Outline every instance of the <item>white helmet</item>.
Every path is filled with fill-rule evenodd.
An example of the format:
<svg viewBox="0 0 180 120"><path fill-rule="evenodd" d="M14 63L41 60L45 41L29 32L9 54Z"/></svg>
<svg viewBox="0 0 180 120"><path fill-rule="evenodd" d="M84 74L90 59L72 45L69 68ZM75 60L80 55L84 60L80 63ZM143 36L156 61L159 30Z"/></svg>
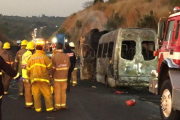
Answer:
<svg viewBox="0 0 180 120"><path fill-rule="evenodd" d="M75 44L72 42L70 42L69 45L71 47L75 47Z"/></svg>

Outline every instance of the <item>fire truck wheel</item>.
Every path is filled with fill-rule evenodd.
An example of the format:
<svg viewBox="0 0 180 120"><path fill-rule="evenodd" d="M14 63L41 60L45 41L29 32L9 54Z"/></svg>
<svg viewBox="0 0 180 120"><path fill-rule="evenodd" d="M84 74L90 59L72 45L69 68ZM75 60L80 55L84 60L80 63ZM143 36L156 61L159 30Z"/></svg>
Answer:
<svg viewBox="0 0 180 120"><path fill-rule="evenodd" d="M160 95L161 98L160 111L162 119L163 120L179 120L180 114L179 116L179 111L173 110L172 107L172 86L170 80L166 80L163 84L161 88Z"/></svg>

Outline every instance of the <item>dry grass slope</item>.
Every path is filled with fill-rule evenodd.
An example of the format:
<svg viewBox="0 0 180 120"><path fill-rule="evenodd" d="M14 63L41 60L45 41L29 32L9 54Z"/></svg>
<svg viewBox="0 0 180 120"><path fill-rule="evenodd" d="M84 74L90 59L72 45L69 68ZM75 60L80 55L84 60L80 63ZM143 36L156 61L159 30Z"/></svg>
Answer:
<svg viewBox="0 0 180 120"><path fill-rule="evenodd" d="M166 17L170 14L168 12L172 10L174 6L172 5L176 4L177 6L180 5L180 2L176 2L176 0L116 0L116 2L114 3L98 3L77 13L73 14L66 19L66 20L61 27L61 28L65 28L67 33L71 34L71 41L75 42L80 39L80 37L85 35L86 33L92 29L97 28L100 30L104 30L107 29L103 26L107 23L107 19L112 16L112 15L117 13L125 18L126 22L119 27L137 27L137 24L140 18L143 18L143 15L149 15L150 11L153 11L156 22L157 23L160 17ZM77 29L76 25L76 21L81 21L82 23L82 27Z"/></svg>

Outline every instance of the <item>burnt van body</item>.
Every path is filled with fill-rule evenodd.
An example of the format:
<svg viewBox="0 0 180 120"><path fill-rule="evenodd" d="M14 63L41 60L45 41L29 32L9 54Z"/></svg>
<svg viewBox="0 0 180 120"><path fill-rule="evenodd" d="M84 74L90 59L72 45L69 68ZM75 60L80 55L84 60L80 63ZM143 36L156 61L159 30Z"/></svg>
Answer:
<svg viewBox="0 0 180 120"><path fill-rule="evenodd" d="M151 77L150 72L153 70L157 69L157 57L153 57L153 52L158 46L157 47L156 35L155 31L153 29L143 28L122 28L117 30L116 30L103 35L100 39L99 42L96 58L96 80L101 83L103 83L112 87L119 86L148 86L149 84L149 78Z"/></svg>

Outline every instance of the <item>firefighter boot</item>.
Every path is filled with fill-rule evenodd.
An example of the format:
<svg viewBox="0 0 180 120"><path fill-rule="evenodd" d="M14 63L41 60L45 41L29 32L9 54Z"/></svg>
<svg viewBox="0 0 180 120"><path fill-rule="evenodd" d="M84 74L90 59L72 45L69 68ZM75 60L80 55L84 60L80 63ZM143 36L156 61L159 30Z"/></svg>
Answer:
<svg viewBox="0 0 180 120"><path fill-rule="evenodd" d="M74 68L74 71L72 73L72 86L75 86L77 83L77 68Z"/></svg>

